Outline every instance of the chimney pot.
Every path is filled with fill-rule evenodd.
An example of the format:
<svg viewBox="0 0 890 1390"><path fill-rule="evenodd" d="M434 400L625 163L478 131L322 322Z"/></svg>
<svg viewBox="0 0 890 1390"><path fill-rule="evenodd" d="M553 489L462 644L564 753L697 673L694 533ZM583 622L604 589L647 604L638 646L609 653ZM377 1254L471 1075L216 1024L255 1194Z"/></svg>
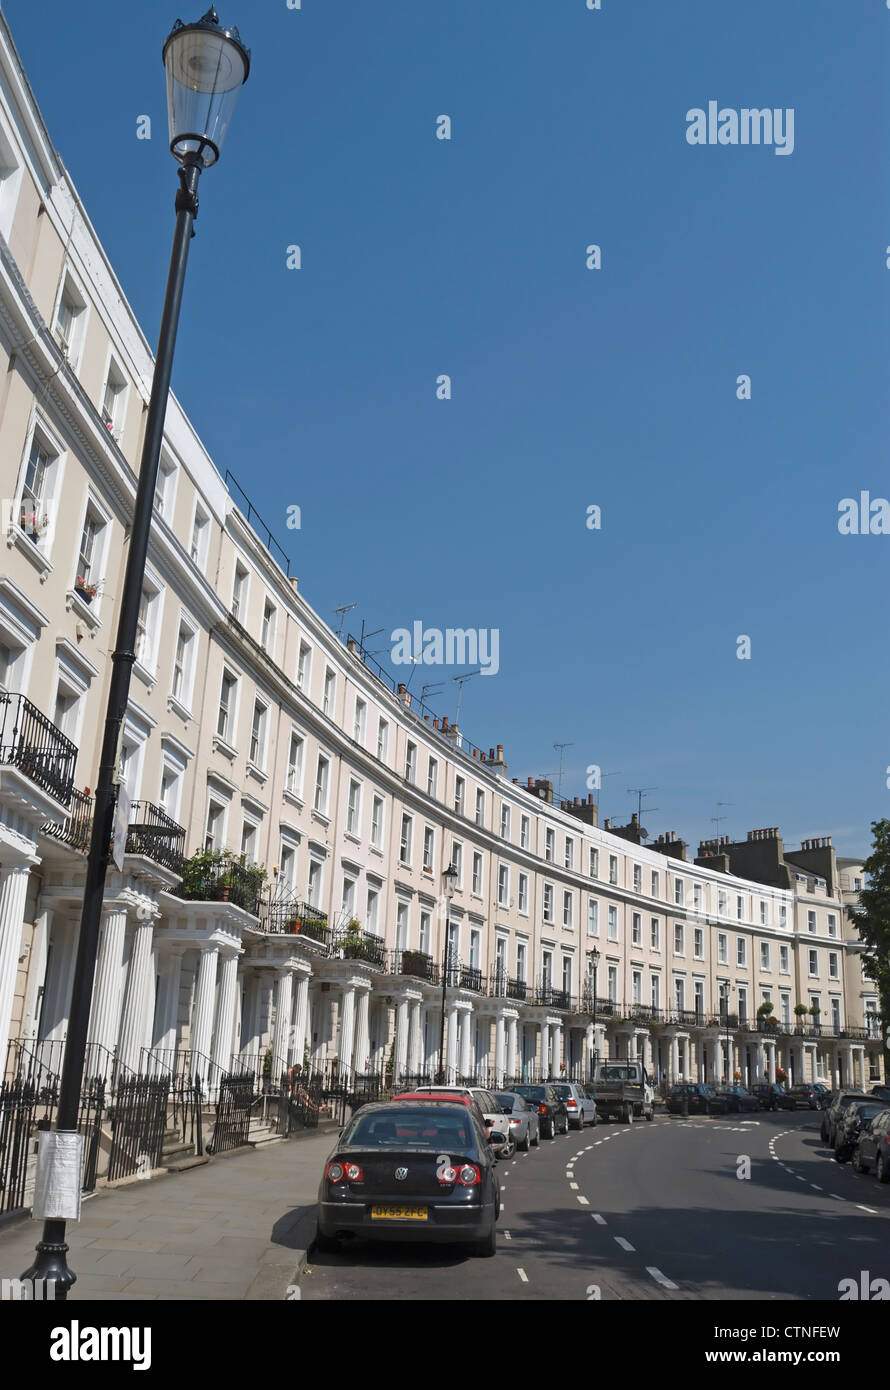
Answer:
<svg viewBox="0 0 890 1390"><path fill-rule="evenodd" d="M425 722L430 723L430 714L425 714L424 717Z"/></svg>
<svg viewBox="0 0 890 1390"><path fill-rule="evenodd" d="M490 760L494 760L495 752L494 748L490 748L488 756Z"/></svg>
<svg viewBox="0 0 890 1390"><path fill-rule="evenodd" d="M527 779L527 788L533 788L533 779L530 775Z"/></svg>
<svg viewBox="0 0 890 1390"><path fill-rule="evenodd" d="M441 727L444 731L448 726L448 717L443 715L442 720Z"/></svg>
<svg viewBox="0 0 890 1390"><path fill-rule="evenodd" d="M347 641L347 648L350 652L355 653L356 649L356 640L353 638L349 638Z"/></svg>
<svg viewBox="0 0 890 1390"><path fill-rule="evenodd" d="M434 718L433 723L433 728L434 728L438 730L439 728L439 720L438 718Z"/></svg>
<svg viewBox="0 0 890 1390"><path fill-rule="evenodd" d="M503 745L497 745L497 756L499 761L503 761Z"/></svg>
<svg viewBox="0 0 890 1390"><path fill-rule="evenodd" d="M406 687L405 683L399 683L397 689L397 693L401 695L406 692Z"/></svg>

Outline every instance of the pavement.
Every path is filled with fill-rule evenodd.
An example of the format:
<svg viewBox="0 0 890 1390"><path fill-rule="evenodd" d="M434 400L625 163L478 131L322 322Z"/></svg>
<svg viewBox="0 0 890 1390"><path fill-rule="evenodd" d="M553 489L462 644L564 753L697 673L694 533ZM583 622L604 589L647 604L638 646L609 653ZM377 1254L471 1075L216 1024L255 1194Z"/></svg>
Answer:
<svg viewBox="0 0 890 1390"><path fill-rule="evenodd" d="M281 1300L299 1297L298 1279L316 1230L317 1189L323 1162L335 1142L337 1127L328 1127L289 1140L217 1156L207 1164L179 1173L99 1191L84 1200L80 1222L68 1224L68 1264L78 1276L68 1300ZM31 1262L42 1224L26 1218L0 1227L0 1278L17 1278Z"/></svg>

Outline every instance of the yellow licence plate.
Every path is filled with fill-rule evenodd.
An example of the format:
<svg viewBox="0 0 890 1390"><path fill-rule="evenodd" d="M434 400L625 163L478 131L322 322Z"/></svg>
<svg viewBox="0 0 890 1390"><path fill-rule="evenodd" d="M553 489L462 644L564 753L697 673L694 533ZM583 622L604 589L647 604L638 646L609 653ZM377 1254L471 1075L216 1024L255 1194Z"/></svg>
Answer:
<svg viewBox="0 0 890 1390"><path fill-rule="evenodd" d="M371 1207L371 1218L384 1220L405 1219L427 1220L429 1215L426 1207L404 1206L388 1206L376 1205Z"/></svg>

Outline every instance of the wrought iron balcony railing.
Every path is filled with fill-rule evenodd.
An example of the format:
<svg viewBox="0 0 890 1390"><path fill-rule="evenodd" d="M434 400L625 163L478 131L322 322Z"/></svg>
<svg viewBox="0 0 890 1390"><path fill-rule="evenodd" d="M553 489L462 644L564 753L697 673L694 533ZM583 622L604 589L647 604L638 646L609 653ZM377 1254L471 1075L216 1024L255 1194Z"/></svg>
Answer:
<svg viewBox="0 0 890 1390"><path fill-rule="evenodd" d="M187 900L200 901L229 902L255 916L259 917L261 909L260 886L257 873L235 861L230 861L202 866L200 872L189 872L190 861L184 861L188 876L174 891L177 896Z"/></svg>
<svg viewBox="0 0 890 1390"><path fill-rule="evenodd" d="M77 748L46 716L21 694L0 691L0 764L16 767L32 781L66 807L70 804L73 788Z"/></svg>
<svg viewBox="0 0 890 1390"><path fill-rule="evenodd" d="M331 947L331 956L360 961L382 970L386 963L386 952L382 938L369 933L344 930L334 935Z"/></svg>
<svg viewBox="0 0 890 1390"><path fill-rule="evenodd" d="M41 833L84 853L88 853L91 837L93 814L93 797L87 793L73 790L70 797L68 817L62 823L46 822L41 828Z"/></svg>
<svg viewBox="0 0 890 1390"><path fill-rule="evenodd" d="M137 801L132 804L126 839L126 853L143 856L177 873L182 872L185 861L184 851L185 829L177 823L160 808L148 801Z"/></svg>
<svg viewBox="0 0 890 1390"><path fill-rule="evenodd" d="M328 916L324 911L310 904L283 895L276 898L266 899L260 904L260 927L268 933L299 935L325 946L330 946L332 935L328 922Z"/></svg>
<svg viewBox="0 0 890 1390"><path fill-rule="evenodd" d="M441 981L438 965L430 956L423 952L410 950L396 950L391 953L390 964L390 972L394 975L404 975L438 985Z"/></svg>
<svg viewBox="0 0 890 1390"><path fill-rule="evenodd" d="M479 968L470 966L461 966L459 972L459 981L460 987L473 991L482 993L483 988L482 977L482 973Z"/></svg>

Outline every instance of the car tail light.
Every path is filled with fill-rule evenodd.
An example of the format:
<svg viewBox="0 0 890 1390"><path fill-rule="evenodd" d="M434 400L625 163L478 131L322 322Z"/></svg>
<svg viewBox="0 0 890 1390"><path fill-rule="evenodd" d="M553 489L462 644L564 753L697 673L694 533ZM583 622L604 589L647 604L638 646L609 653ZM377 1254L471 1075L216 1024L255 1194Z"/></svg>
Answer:
<svg viewBox="0 0 890 1390"><path fill-rule="evenodd" d="M349 1181L364 1181L363 1171L360 1165L352 1163L346 1166L346 1176Z"/></svg>
<svg viewBox="0 0 890 1390"><path fill-rule="evenodd" d="M518 1118L510 1118L509 1123L511 1125L519 1125L522 1121Z"/></svg>
<svg viewBox="0 0 890 1390"><path fill-rule="evenodd" d="M577 1102L573 1099L569 1099L566 1103L568 1108L577 1108Z"/></svg>
<svg viewBox="0 0 890 1390"><path fill-rule="evenodd" d="M343 1165L337 1162L330 1162L327 1166L325 1172L326 1178L333 1183L337 1183L343 1179L344 1175L344 1169Z"/></svg>
<svg viewBox="0 0 890 1390"><path fill-rule="evenodd" d="M437 1175L440 1185L452 1185L456 1182L458 1177L457 1170L452 1166L448 1165L443 1167L438 1170Z"/></svg>
<svg viewBox="0 0 890 1390"><path fill-rule="evenodd" d="M481 1172L475 1165L469 1164L465 1164L460 1168L458 1177L461 1185L469 1186L481 1183Z"/></svg>
<svg viewBox="0 0 890 1390"><path fill-rule="evenodd" d="M549 1113L547 1104L540 1103L538 1107L539 1113L543 1114L545 1115Z"/></svg>

